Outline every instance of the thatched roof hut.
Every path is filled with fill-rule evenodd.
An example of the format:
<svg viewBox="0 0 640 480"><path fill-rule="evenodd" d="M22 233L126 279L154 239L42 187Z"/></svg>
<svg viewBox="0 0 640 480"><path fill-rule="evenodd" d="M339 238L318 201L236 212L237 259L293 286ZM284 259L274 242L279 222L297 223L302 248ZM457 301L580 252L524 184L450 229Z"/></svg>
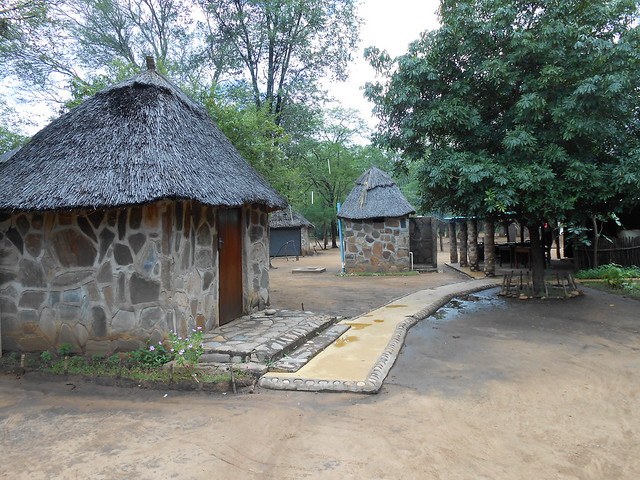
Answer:
<svg viewBox="0 0 640 480"><path fill-rule="evenodd" d="M294 212L290 209L283 210L271 213L269 218L270 236L270 256L306 255L312 252L310 244L309 231L315 227L304 217L300 213Z"/></svg>
<svg viewBox="0 0 640 480"><path fill-rule="evenodd" d="M354 187L343 204L338 214L338 218L349 219L363 219L385 217L403 217L416 211L406 199L393 179L383 171L375 167L371 167L356 180Z"/></svg>
<svg viewBox="0 0 640 480"><path fill-rule="evenodd" d="M134 350L143 345L164 340L172 330L185 334L197 326L207 330L269 304L268 212L284 207L287 203L241 156L208 115L207 111L150 66L149 70L102 90L40 131L22 148L4 155L0 168L0 314L3 348L14 351L37 351L68 342L74 352L104 353Z"/></svg>
<svg viewBox="0 0 640 480"><path fill-rule="evenodd" d="M251 203L267 204L270 209L283 208L287 203L240 155L203 108L157 71L148 70L101 91L44 128L0 167L0 209L39 210L112 207L147 203L163 199L192 199L206 205L235 206Z"/></svg>
<svg viewBox="0 0 640 480"><path fill-rule="evenodd" d="M300 213L285 209L271 213L269 219L269 225L271 229L301 227L314 228L314 225L303 216Z"/></svg>
<svg viewBox="0 0 640 480"><path fill-rule="evenodd" d="M408 215L416 211L408 202L393 179L384 172L373 166L356 180L356 184L341 207L337 217L344 220L343 232L346 246L345 259L345 266L347 273L368 272L394 272L407 270L410 266L409 249L409 228Z"/></svg>

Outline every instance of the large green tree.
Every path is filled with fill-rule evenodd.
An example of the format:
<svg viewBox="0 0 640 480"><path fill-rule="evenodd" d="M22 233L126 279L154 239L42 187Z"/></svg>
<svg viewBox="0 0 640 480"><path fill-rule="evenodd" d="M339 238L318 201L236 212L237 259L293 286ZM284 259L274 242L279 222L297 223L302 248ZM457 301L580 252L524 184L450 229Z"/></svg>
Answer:
<svg viewBox="0 0 640 480"><path fill-rule="evenodd" d="M405 159L421 163L422 196L426 209L487 217L504 210L515 213L531 230L535 289L540 293L544 275L538 226L547 219L575 220L603 212L616 211L631 199L638 200L640 188L640 150L638 124L640 80L639 21L637 2L624 0L443 0L439 13L441 28L424 34L409 47L408 53L392 61L387 54L371 48L368 53L371 63L388 78L383 82L368 85L367 94L374 101L381 121L377 139L381 145L400 151Z"/></svg>
<svg viewBox="0 0 640 480"><path fill-rule="evenodd" d="M224 52L237 60L236 73L247 80L257 108L265 106L281 122L280 117L287 105L297 101L309 102L312 95L317 93L317 80L328 75L338 79L346 78L347 67L359 38L360 20L356 13L356 0L200 0L207 15L209 28L208 45L211 50Z"/></svg>
<svg viewBox="0 0 640 480"><path fill-rule="evenodd" d="M344 201L354 185L354 181L373 164L386 168L391 168L393 161L390 156L378 148L370 145L362 145L362 139L370 133L365 123L354 110L337 107L327 111L321 116L310 122L315 128L315 134L291 146L289 151L298 168L305 200L298 204L307 218L316 226L316 233L321 232L325 242L325 248L330 238L332 247L338 247L337 236L336 210L337 203ZM314 200L312 205L310 201L312 195Z"/></svg>

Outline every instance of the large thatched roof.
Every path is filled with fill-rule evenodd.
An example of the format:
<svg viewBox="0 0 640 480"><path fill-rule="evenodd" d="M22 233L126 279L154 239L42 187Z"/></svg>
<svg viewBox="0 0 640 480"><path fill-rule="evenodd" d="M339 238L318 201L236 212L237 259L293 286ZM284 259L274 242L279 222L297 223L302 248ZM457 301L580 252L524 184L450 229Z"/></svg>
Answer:
<svg viewBox="0 0 640 480"><path fill-rule="evenodd" d="M301 227L303 226L314 229L314 226L307 219L300 214L287 209L271 213L269 217L269 225L272 229Z"/></svg>
<svg viewBox="0 0 640 480"><path fill-rule="evenodd" d="M112 207L146 203L162 199L192 199L208 205L239 206L248 203L262 203L273 209L285 207L286 202L240 155L202 107L155 70L148 70L99 92L37 133L30 141L0 166L0 209L37 210Z"/></svg>
<svg viewBox="0 0 640 480"><path fill-rule="evenodd" d="M356 184L341 207L338 213L338 218L353 219L364 219L382 217L400 217L416 212L406 199L393 179L383 171L375 167L371 167L356 180Z"/></svg>

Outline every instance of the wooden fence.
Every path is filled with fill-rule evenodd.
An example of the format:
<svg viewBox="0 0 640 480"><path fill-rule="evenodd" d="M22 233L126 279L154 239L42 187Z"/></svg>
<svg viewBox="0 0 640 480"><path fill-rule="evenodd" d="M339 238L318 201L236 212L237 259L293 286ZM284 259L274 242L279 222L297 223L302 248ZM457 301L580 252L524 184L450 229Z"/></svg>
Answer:
<svg viewBox="0 0 640 480"><path fill-rule="evenodd" d="M634 238L626 238L609 240L601 238L598 247L598 265L605 265L611 263L618 264L624 266L640 266L640 237ZM576 249L576 254L575 258L578 268L583 269L593 268L593 263L594 251L593 246L581 246Z"/></svg>

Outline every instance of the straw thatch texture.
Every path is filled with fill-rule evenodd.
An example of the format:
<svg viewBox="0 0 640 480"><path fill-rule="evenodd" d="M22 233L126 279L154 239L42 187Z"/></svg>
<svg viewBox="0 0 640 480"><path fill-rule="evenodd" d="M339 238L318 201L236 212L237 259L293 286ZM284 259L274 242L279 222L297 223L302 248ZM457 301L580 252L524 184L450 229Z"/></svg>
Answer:
<svg viewBox="0 0 640 480"><path fill-rule="evenodd" d="M347 219L363 219L381 217L400 217L416 212L406 199L393 179L383 171L375 167L371 167L356 180L356 184L341 207L337 217Z"/></svg>
<svg viewBox="0 0 640 480"><path fill-rule="evenodd" d="M0 154L0 164L5 162L9 160L20 148L21 147L16 147L2 154Z"/></svg>
<svg viewBox="0 0 640 480"><path fill-rule="evenodd" d="M214 206L238 206L248 203L263 203L272 209L284 207L286 202L241 156L215 124L204 109L164 77L153 70L148 70L99 92L37 133L31 140L0 167L0 209L41 210L114 207L146 203L162 199L190 199Z"/></svg>
<svg viewBox="0 0 640 480"><path fill-rule="evenodd" d="M271 229L300 227L304 226L308 228L314 228L314 225L310 223L307 219L297 212L292 212L289 210L282 210L271 213L269 219L269 225Z"/></svg>

